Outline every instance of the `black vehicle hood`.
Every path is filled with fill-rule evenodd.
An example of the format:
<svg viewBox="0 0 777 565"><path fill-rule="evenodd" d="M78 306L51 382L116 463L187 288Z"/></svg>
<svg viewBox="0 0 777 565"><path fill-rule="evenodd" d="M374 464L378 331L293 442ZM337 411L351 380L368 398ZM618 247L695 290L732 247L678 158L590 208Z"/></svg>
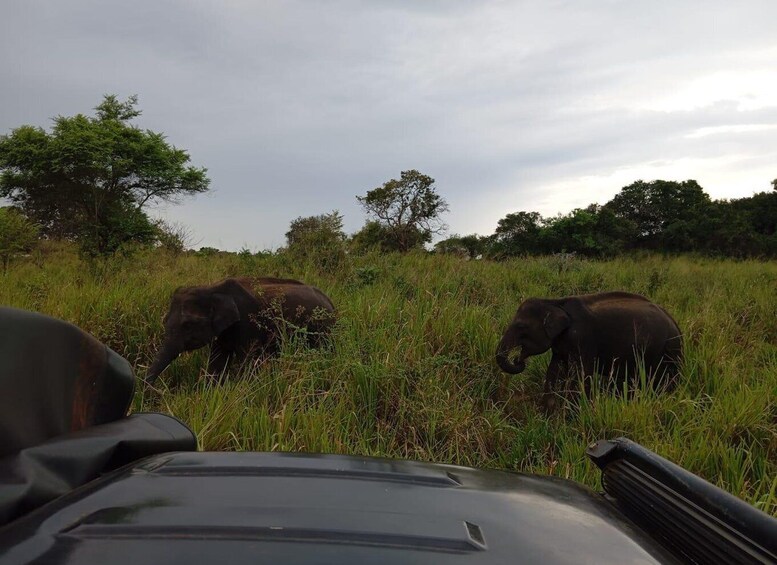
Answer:
<svg viewBox="0 0 777 565"><path fill-rule="evenodd" d="M169 453L153 456L123 468L66 495L0 530L0 564L33 562L94 564L185 563L533 563L554 564L579 563L667 563L675 560L621 514L601 496L575 482L554 478L407 461L344 456L273 453Z"/></svg>

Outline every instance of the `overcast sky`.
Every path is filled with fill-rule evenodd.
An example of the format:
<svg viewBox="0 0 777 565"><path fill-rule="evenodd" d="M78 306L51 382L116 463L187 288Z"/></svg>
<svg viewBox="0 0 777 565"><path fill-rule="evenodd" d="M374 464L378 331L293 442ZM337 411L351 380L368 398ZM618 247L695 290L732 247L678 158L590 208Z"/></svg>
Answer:
<svg viewBox="0 0 777 565"><path fill-rule="evenodd" d="M713 198L743 197L768 189L777 171L777 0L704 1L556 0L501 2L440 0L380 1L167 1L3 0L0 4L0 135L24 123L50 127L52 116L91 112L105 93L140 96L140 126L165 133L171 143L189 151L194 165L208 167L213 191L180 205L152 209L151 214L189 225L199 245L257 250L281 246L291 219L339 209L349 233L361 228L366 216L354 198L413 167L436 179L437 190L449 201L449 233L493 233L498 220L511 212L530 209L549 216L594 202L603 203L636 179L697 180Z"/></svg>

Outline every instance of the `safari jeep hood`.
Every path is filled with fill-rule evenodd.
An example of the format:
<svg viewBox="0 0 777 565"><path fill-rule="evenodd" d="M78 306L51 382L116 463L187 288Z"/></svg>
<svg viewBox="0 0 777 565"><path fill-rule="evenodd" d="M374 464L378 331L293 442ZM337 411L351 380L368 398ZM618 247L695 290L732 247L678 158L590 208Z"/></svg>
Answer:
<svg viewBox="0 0 777 565"><path fill-rule="evenodd" d="M0 547L9 547L0 563L38 562L91 564L196 563L543 563L674 563L674 559L601 496L576 483L561 479L407 461L344 456L270 453L187 453L158 454L116 471L62 497L0 530Z"/></svg>

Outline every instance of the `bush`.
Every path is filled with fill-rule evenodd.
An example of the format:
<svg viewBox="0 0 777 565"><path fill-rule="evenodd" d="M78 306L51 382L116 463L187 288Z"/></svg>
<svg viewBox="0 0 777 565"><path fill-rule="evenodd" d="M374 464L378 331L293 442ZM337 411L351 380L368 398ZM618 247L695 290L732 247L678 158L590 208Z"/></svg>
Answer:
<svg viewBox="0 0 777 565"><path fill-rule="evenodd" d="M330 213L307 217L300 217L291 222L289 230L286 234L288 246L286 251L293 259L311 263L321 269L329 269L336 268L344 262L346 255L346 236L343 230L343 216L335 209Z"/></svg>
<svg viewBox="0 0 777 565"><path fill-rule="evenodd" d="M178 255L184 252L188 248L192 247L192 242L193 238L191 230L182 224L167 221L159 219L155 222L157 245L166 250L174 255Z"/></svg>
<svg viewBox="0 0 777 565"><path fill-rule="evenodd" d="M31 252L36 246L38 242L39 230L36 225L28 221L26 217L13 207L2 207L0 211L0 258L5 273L12 258L19 254Z"/></svg>

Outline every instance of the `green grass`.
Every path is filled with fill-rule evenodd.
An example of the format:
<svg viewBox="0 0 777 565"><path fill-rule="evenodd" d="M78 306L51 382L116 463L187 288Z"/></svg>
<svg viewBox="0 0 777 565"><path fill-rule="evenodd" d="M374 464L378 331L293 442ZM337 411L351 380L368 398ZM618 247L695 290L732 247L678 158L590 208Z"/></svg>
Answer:
<svg viewBox="0 0 777 565"><path fill-rule="evenodd" d="M543 258L496 263L427 255L350 257L334 272L327 273L284 256L170 256L158 251L89 268L68 249L52 246L42 259L19 261L0 277L0 303L43 312L76 323L129 359L141 375L161 338L161 323L171 292L179 285L211 283L230 275L290 276L321 287L339 308L332 349L316 351L288 345L281 356L262 365L250 365L222 387L201 378L208 352L201 350L178 359L164 375L158 390L138 388L133 409L167 411L192 426L204 450L282 450L376 455L499 468L568 477L598 488L598 473L583 452L595 439L627 436L770 513L777 515L777 263L649 256L600 262ZM686 357L682 383L671 395L640 391L629 400L596 393L577 408L564 407L548 418L537 408L548 355L531 360L525 373L508 379L493 362L496 343L518 304L529 296L556 296L619 289L645 294L671 311L685 333Z"/></svg>

